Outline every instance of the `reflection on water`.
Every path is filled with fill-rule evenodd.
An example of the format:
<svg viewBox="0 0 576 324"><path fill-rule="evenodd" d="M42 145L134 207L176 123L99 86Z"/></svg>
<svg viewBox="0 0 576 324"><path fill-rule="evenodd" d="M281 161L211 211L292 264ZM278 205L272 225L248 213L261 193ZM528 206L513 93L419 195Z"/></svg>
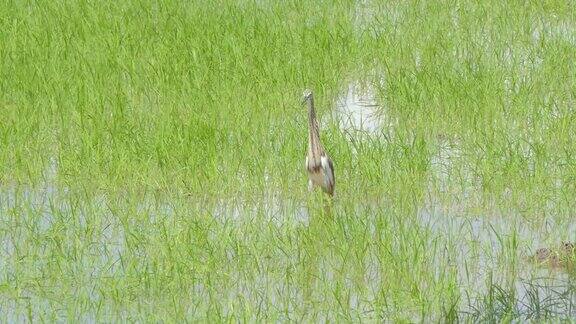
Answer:
<svg viewBox="0 0 576 324"><path fill-rule="evenodd" d="M361 35L364 33L369 33L373 36L380 36L384 31L379 27L382 23L382 20L385 20L393 26L397 26L402 22L404 18L398 6L391 3L368 0L359 0L355 2L353 18L353 25L355 30Z"/></svg>
<svg viewBox="0 0 576 324"><path fill-rule="evenodd" d="M458 207L443 207L438 203L431 202L419 211L416 224L433 235L432 241L439 242L446 251L446 257L440 256L433 266L442 272L447 262L455 266L460 297L460 310L463 315L479 318L488 310L495 312L504 307L512 307L516 315L525 319L536 314L574 314L573 306L576 302L571 278L565 271L533 266L525 258L539 247L549 246L558 241L571 239L570 234L576 230L575 224L557 223L546 220L544 224L533 224L522 218L511 215L494 215L462 216ZM21 234L10 235L10 231L20 231L17 227L11 229L5 225L25 222L36 230L31 233L40 234L56 229L66 231L66 225L84 227L88 219L100 231L89 237L92 241L86 253L90 255L85 264L92 277L112 275L120 271L120 260L126 248L126 239L122 223L116 216L105 196L94 197L88 209L80 208L77 221L69 218L77 208L67 200L65 191L47 186L39 189L3 189L0 193L0 208L2 229L0 257L0 275L6 276L13 267L5 260L13 260L18 246L22 246L33 237ZM201 207L218 220L232 225L246 221L268 221L280 229L286 224L295 224L303 228L310 226L310 217L305 203L286 199L279 195L270 193L267 197L257 202L219 201ZM289 293L293 301L304 301L306 297L301 289L289 285L263 272L247 282L238 272L237 289L228 293L233 300L238 296L252 300L268 299L281 301ZM330 287L339 280L333 256L317 254L310 257L317 261L310 273L323 272L324 285ZM152 223L179 213L170 205L146 201L136 206L137 214L146 214ZM377 260L370 256L364 261L363 282L367 288L376 291L381 288L382 281ZM350 293L348 303L350 308L371 311L371 300ZM359 205L358 215L374 214L379 208ZM275 261L288 266L299 260L291 260L276 254ZM15 321L20 315L13 307L2 313ZM375 232L374 218L367 218L369 232ZM262 297L258 287L268 287L269 291ZM233 250L227 252L228 259L238 257ZM101 220L95 220L91 212L98 215ZM348 291L356 291L355 286L349 286Z"/></svg>
<svg viewBox="0 0 576 324"><path fill-rule="evenodd" d="M280 194L269 193L266 198L256 202L243 201L240 199L218 200L212 205L208 205L210 209L208 212L219 220L230 220L239 221L248 219L252 219L259 216L266 221L270 221L278 225L289 222L293 222L306 225L309 221L309 215L308 210L302 202L291 201L283 198Z"/></svg>
<svg viewBox="0 0 576 324"><path fill-rule="evenodd" d="M430 159L430 165L436 179L435 183L438 184L440 192L448 192L448 185L453 175L454 170L453 166L456 161L461 158L461 150L457 141L444 138L440 138L436 146L436 150L432 155Z"/></svg>
<svg viewBox="0 0 576 324"><path fill-rule="evenodd" d="M392 136L394 127L396 123L386 114L385 108L380 105L377 100L374 87L369 84L364 84L356 80L348 85L336 102L336 107L333 113L333 117L337 122L340 130L352 140L360 140L368 138L366 137L376 138L380 135Z"/></svg>
<svg viewBox="0 0 576 324"><path fill-rule="evenodd" d="M478 321L498 321L505 317L525 320L559 318L573 318L576 314L576 310L574 306L576 302L576 290L572 279L565 275L559 275L555 277L545 277L528 280L520 280L511 288L495 284L488 284L485 295L468 304L468 309L462 313Z"/></svg>
<svg viewBox="0 0 576 324"><path fill-rule="evenodd" d="M562 240L569 240L576 229L576 224L557 224L547 221L547 227L540 224L531 224L525 219L511 215L497 215L459 216L458 208L454 208L455 212L442 208L438 205L430 205L419 212L419 220L423 227L429 229L442 240L455 257L453 261L458 270L458 278L460 293L464 298L464 302L461 306L464 313L480 318L482 314L489 311L498 313L496 308L511 307L508 311L516 317L525 318L555 314L565 316L574 314L573 306L576 302L575 290L570 275L563 269L554 269L547 267L538 266L530 261L532 254L540 247L557 245Z"/></svg>
<svg viewBox="0 0 576 324"><path fill-rule="evenodd" d="M535 24L532 30L532 36L535 43L541 42L547 38L557 39L565 41L572 45L576 45L576 25L570 22L566 21L559 21L555 22L549 21L542 21Z"/></svg>
<svg viewBox="0 0 576 324"><path fill-rule="evenodd" d="M357 81L348 85L347 91L338 99L335 114L341 130L353 133L360 132L364 132L373 134L382 128L382 122L378 115L379 106L374 95L374 91L370 85L363 89Z"/></svg>

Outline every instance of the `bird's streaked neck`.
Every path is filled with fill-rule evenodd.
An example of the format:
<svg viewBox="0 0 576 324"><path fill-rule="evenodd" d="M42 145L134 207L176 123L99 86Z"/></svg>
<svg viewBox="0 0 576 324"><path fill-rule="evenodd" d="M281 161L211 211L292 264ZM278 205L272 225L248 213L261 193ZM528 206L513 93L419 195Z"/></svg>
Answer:
<svg viewBox="0 0 576 324"><path fill-rule="evenodd" d="M309 126L309 149L312 154L315 155L320 153L321 147L320 139L319 134L319 129L315 111L313 97L311 96L306 100L308 108ZM319 158L319 156L316 157Z"/></svg>

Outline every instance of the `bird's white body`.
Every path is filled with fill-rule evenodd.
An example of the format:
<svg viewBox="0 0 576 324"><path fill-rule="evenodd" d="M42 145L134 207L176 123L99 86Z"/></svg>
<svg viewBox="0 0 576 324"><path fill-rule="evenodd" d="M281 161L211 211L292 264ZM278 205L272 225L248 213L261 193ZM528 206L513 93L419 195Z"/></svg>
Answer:
<svg viewBox="0 0 576 324"><path fill-rule="evenodd" d="M309 184L308 186L309 190L313 190L316 187L321 187L324 191L328 192L332 191L329 188L333 187L334 183L334 173L328 158L327 156L321 156L321 168L316 172L310 171L308 172L309 178ZM305 167L308 168L308 158L306 156Z"/></svg>

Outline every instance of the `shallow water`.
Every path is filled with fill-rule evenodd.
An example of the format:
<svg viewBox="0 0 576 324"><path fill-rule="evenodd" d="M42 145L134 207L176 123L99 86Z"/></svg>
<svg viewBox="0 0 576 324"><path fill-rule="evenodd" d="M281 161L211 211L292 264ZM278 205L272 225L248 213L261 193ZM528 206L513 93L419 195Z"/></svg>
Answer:
<svg viewBox="0 0 576 324"><path fill-rule="evenodd" d="M440 242L438 250L446 250L441 254L435 254L432 271L445 271L447 267L455 267L460 298L458 312L464 316L478 317L490 307L509 307L510 305L487 305L486 298L493 295L503 300L513 300L516 316L523 318L545 314L568 316L576 315L573 305L576 305L575 289L570 275L562 270L536 266L525 259L540 247L557 245L562 241L572 241L576 223L569 220L558 223L551 218L529 221L518 215L483 209L475 215L458 205L446 205L430 194L425 205L418 210L415 225L430 233L433 238L427 242ZM35 189L24 187L0 187L0 276L7 276L13 267L7 260L13 260L18 248L31 239L30 234L20 235L22 222L38 236L70 222L81 228L85 228L88 221L97 229L88 253L90 262L85 264L91 276L114 276L122 271L121 258L128 248L126 227L138 226L130 220L125 225L115 214L115 209L106 195L97 196L81 204L89 207L79 209L70 198L70 190L53 185L58 167L52 160L45 173L46 184ZM313 214L308 210L307 202L287 198L272 190L249 201L218 199L200 204L196 211L205 213L222 223L240 226L243 222L266 221L281 229L286 225L305 229L310 226ZM375 136L385 123L377 105L373 90L360 87L359 83L351 83L343 97L338 98L334 115L343 133ZM307 299L302 290L280 280L278 276L262 272L249 281L239 273L230 274L237 283L236 288L227 292L231 301L238 298L265 303L270 300L280 303L290 295L293 310L295 302L304 303ZM350 280L345 281L344 288L351 292L347 302L350 309L370 313L373 301L382 283L382 276L377 259L371 255L364 260L363 282L372 293L360 296ZM439 138L437 149L431 157L431 169L443 192L443 184L449 182L454 163L462 156L457 142ZM141 215L152 225L181 212L169 203L163 203L143 197L136 207L136 215ZM340 266L329 255L318 255L314 268L323 274L322 281L314 283L332 290L342 276L334 271ZM380 206L360 200L355 201L352 210L366 218L368 231L374 235L376 231L375 223ZM22 318L22 304L7 300L0 314L17 321ZM35 295L32 313L49 311L50 305ZM290 265L294 260L278 258L275 262ZM232 262L236 256L232 251L227 251L227 258ZM201 295L206 293L201 284L194 288ZM336 202L336 212L342 209L345 202ZM102 297L93 289L94 301ZM77 215L79 219L68 219L72 215Z"/></svg>
<svg viewBox="0 0 576 324"><path fill-rule="evenodd" d="M347 90L338 100L334 114L340 128L344 132L350 133L354 134L358 132L364 132L369 134L373 134L380 131L384 125L378 113L382 109L377 103L373 88L369 85L363 89L359 82L354 82L348 85Z"/></svg>
<svg viewBox="0 0 576 324"><path fill-rule="evenodd" d="M569 220L555 223L551 217L530 222L519 215L486 208L473 215L464 206L453 204L446 206L432 194L417 212L415 225L431 234L445 252L436 259L432 271L444 271L448 265L456 267L458 291L460 295L459 310L460 314L477 314L486 311L485 299L496 291L503 298L512 299L517 316L527 319L539 312L574 317L576 300L571 276L561 269L548 269L529 262L525 259L540 247L554 246L563 241L573 241L576 223ZM20 235L22 223L34 229L33 233L40 235L69 222L77 222L76 227L85 228L88 218L98 229L88 253L95 257L87 267L92 276L113 276L121 271L121 258L128 247L126 229L134 225L128 220L126 225L116 216L106 195L93 197L91 201L83 201L90 207L77 213L73 212L74 204L69 201L69 190L54 185L58 169L57 161L52 159L44 175L45 185L35 188L0 187L0 276L7 276L13 267L6 260L12 260L19 247L32 237ZM204 212L220 222L236 224L245 221L268 221L279 228L287 224L301 228L310 226L312 215L305 202L287 198L272 191L248 201L219 199L199 205L196 211ZM336 98L332 116L339 128L350 140L375 139L382 135L392 137L396 123L379 103L374 87L355 81L348 84L340 97ZM270 300L279 305L289 295L292 301L287 312L306 299L301 290L264 271L248 281L238 273L229 274L237 283L234 289L226 292L230 301L241 297L247 300L264 302ZM451 179L455 164L461 157L462 153L457 140L440 137L430 158L430 168L441 193L449 193L447 186ZM347 304L352 309L370 312L372 300L382 281L377 259L370 255L365 261L364 278L365 288L373 291L369 299L351 292ZM160 203L144 198L136 207L136 213L148 219L149 224L155 224L164 218L174 217L178 211L168 203ZM339 267L330 255L318 255L315 267L325 276L320 284L333 289L341 277L334 271ZM361 199L352 203L360 215L366 216L370 233L377 231L374 223L379 206L374 206ZM18 322L23 316L19 306L9 300L7 308L0 309L0 314ZM36 297L33 301L41 304L32 307L32 312L46 310L49 306ZM204 295L206 290L199 284L194 287L198 295ZM291 264L294 260L278 258L273 262ZM355 291L349 279L343 286L350 291ZM228 260L233 260L236 256L231 251L227 251ZM335 208L342 208L346 201L337 202ZM77 215L79 219L66 219L71 215ZM94 214L102 218L94 222ZM95 292L93 298L97 300L100 296ZM467 193L461 193L465 199Z"/></svg>
<svg viewBox="0 0 576 324"><path fill-rule="evenodd" d="M382 106L378 100L374 86L369 83L358 81L354 81L347 84L341 94L336 100L332 114L332 118L337 124L342 133L351 141L366 140L378 140L384 138L391 138L394 134L394 130L398 122L390 117L387 112L387 108ZM383 79L378 82L383 82Z"/></svg>
<svg viewBox="0 0 576 324"><path fill-rule="evenodd" d="M566 21L558 21L544 20L539 23L535 24L532 30L532 37L534 42L541 42L547 38L551 38L561 40L566 42L572 45L576 45L576 27L573 23Z"/></svg>
<svg viewBox="0 0 576 324"><path fill-rule="evenodd" d="M554 224L548 221L546 226L531 224L523 218L512 215L480 215L475 217L470 215L459 215L458 208L448 209L434 205L423 208L419 213L419 218L422 225L443 239L449 247L453 248L457 257L454 261L458 269L458 280L461 294L468 301L461 306L464 313L473 313L479 301L492 293L492 289L504 287L503 297L512 298L516 308L517 315L523 318L531 318L537 311L566 316L574 316L573 306L576 302L574 286L568 273L561 269L554 269L544 266L539 266L530 261L530 257L538 248L546 246L557 246L562 241L571 240L570 234L576 230L576 223L564 224ZM564 228L565 237L558 237L558 228Z"/></svg>
<svg viewBox="0 0 576 324"><path fill-rule="evenodd" d="M446 266L446 260L456 266L458 283L461 297L460 310L461 314L473 314L483 308L482 300L493 292L494 287L509 287L504 291L513 295L516 310L519 315L528 318L537 312L547 312L559 315L574 315L575 294L570 276L561 270L553 270L536 266L524 259L538 248L571 239L568 235L576 230L576 224L556 224L547 219L541 224L534 224L514 215L484 214L476 216L466 214L457 206L445 206L431 200L417 215L417 224L432 234L448 252L447 259L441 257L436 265L440 271ZM63 221L54 212L65 214L69 212L71 207L66 201L66 190L58 190L54 187L47 186L37 189L3 189L0 193L0 212L4 226L15 221L10 219L10 211L26 206L35 212L20 215L40 233L44 233ZM301 227L309 226L310 216L305 202L290 201L277 194L270 194L259 202L220 201L213 204L207 204L205 210L222 222L238 222L259 217L281 227L285 224L297 224ZM92 200L91 206L103 219L99 227L101 231L96 237L90 254L100 256L88 265L93 276L115 275L120 269L120 260L126 248L126 239L123 227L114 216L104 195ZM228 293L233 300L239 296L248 300L283 300L289 293L294 302L307 299L300 290L278 281L276 277L262 273L249 282L238 276L237 289ZM9 228L3 228L0 264L4 272L12 267L1 260L11 260L17 245L30 238L7 235ZM176 212L170 205L147 202L140 203L137 211L153 219L173 216ZM329 256L319 256L317 267L328 280L321 284L330 287L338 281L338 275L332 271L337 268ZM380 278L376 260L369 258L366 262L364 281L369 289L377 290ZM370 311L370 301L351 293L348 302L351 309ZM10 306L1 313L17 321L21 313ZM372 207L358 205L360 215L364 215ZM32 309L45 311L48 306L35 305ZM258 287L268 287L264 297ZM85 221L80 217L78 226L82 227ZM294 260L276 260L290 264ZM369 225L370 231L375 231L374 225ZM558 232L558 226L566 228ZM510 292L511 284L514 291Z"/></svg>

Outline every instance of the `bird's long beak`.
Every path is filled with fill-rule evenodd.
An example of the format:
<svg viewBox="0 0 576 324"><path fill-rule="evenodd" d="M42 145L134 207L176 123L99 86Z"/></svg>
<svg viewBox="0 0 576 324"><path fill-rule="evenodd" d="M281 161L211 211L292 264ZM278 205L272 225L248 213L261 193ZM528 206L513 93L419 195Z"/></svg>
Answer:
<svg viewBox="0 0 576 324"><path fill-rule="evenodd" d="M307 99L305 96L301 101L301 105L304 105L306 103Z"/></svg>

